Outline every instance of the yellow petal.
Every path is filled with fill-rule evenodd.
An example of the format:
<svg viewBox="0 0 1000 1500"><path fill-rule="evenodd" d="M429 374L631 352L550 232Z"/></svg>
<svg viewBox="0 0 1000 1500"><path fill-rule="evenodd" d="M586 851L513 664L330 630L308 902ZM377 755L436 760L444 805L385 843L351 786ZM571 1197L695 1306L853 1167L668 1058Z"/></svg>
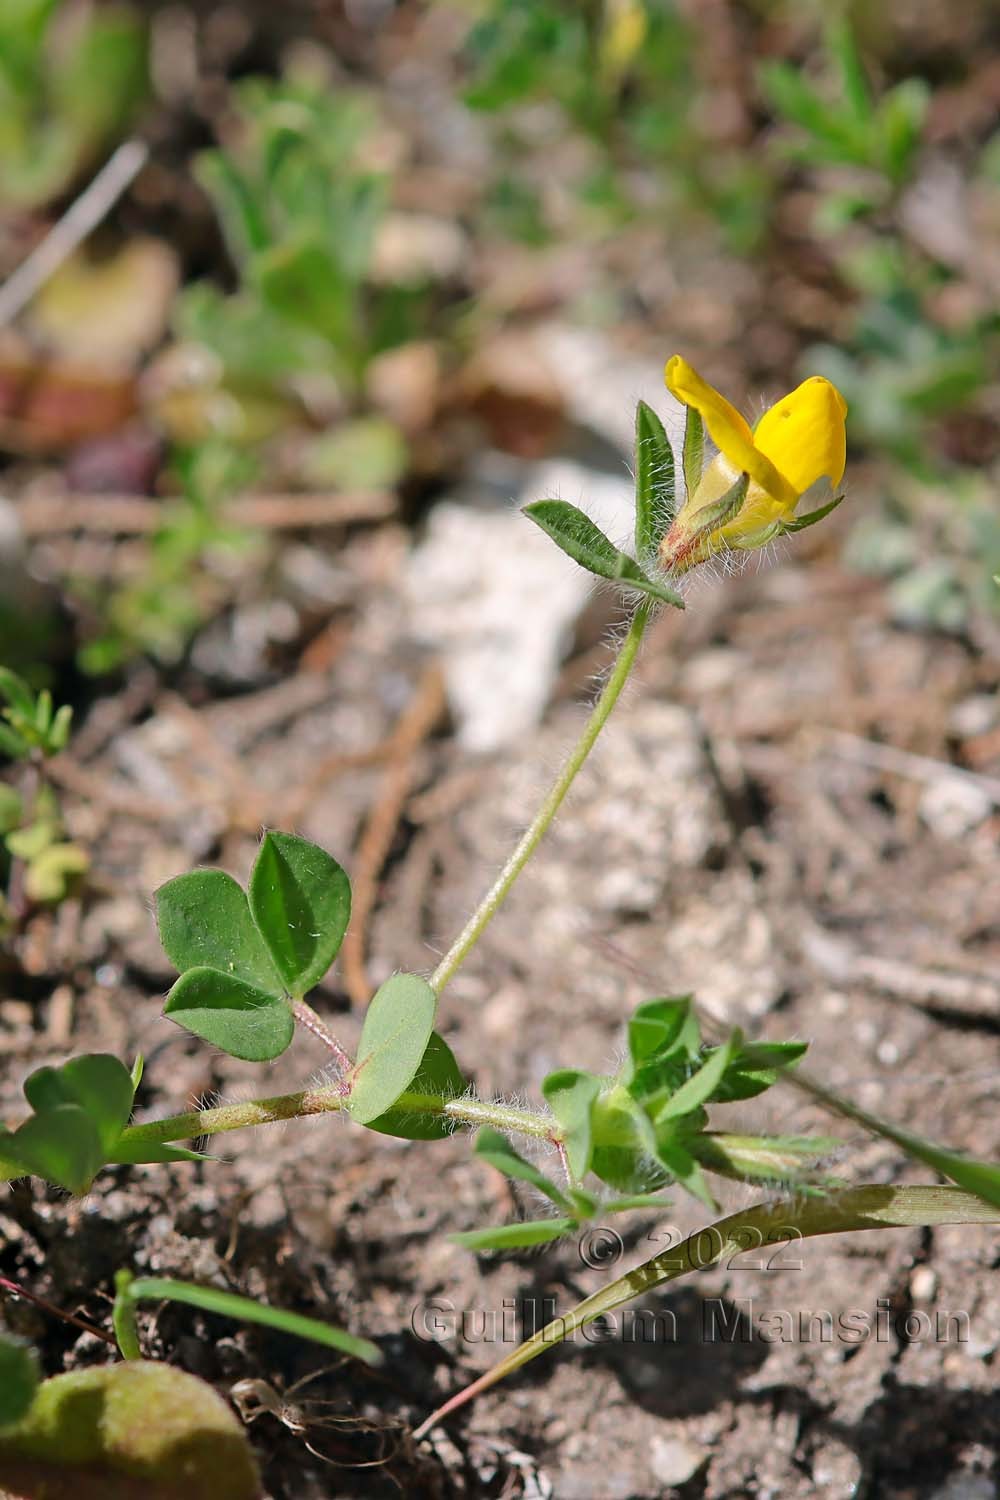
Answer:
<svg viewBox="0 0 1000 1500"><path fill-rule="evenodd" d="M648 17L641 0L608 0L604 29L600 43L600 58L602 70L615 80L619 79L626 71L645 39L648 31Z"/></svg>
<svg viewBox="0 0 1000 1500"><path fill-rule="evenodd" d="M813 376L769 409L761 419L754 435L756 445L801 496L817 481L825 475L835 487L843 476L846 460L845 420L847 405L837 389L823 377Z"/></svg>
<svg viewBox="0 0 1000 1500"><path fill-rule="evenodd" d="M667 386L680 401L698 411L712 440L723 456L739 472L745 472L768 494L785 506L793 506L799 494L755 441L754 435L745 419L723 396L712 387L680 356L674 356L666 363L665 378Z"/></svg>

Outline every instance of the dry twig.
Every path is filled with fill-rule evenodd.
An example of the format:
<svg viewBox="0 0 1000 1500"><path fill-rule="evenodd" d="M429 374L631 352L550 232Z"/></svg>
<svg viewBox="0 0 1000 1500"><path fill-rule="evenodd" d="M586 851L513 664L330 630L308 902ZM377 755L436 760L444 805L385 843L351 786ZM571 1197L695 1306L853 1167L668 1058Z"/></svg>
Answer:
<svg viewBox="0 0 1000 1500"><path fill-rule="evenodd" d="M146 162L149 151L145 143L133 140L122 144L42 241L0 287L0 328L7 326L20 314L44 284L103 219Z"/></svg>
<svg viewBox="0 0 1000 1500"><path fill-rule="evenodd" d="M428 668L385 747L389 763L383 783L369 816L355 857L351 924L342 949L345 984L354 1004L366 1004L372 994L365 967L365 954L368 922L376 902L378 877L389 851L413 778L415 753L440 719L445 703L443 679L437 665Z"/></svg>
<svg viewBox="0 0 1000 1500"><path fill-rule="evenodd" d="M155 499L129 495L86 495L68 493L60 495L33 495L18 501L17 509L21 530L29 538L80 533L111 536L150 535L163 524L164 508L171 498ZM247 529L286 530L334 527L388 519L396 513L396 499L391 493L379 491L351 493L302 493L246 494L221 507L224 520Z"/></svg>

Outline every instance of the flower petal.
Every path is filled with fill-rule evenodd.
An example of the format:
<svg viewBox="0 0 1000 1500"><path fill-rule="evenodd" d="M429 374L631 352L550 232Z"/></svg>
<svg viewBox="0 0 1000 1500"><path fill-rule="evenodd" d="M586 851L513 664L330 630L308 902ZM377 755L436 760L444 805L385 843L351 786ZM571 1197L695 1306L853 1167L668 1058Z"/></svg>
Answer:
<svg viewBox="0 0 1000 1500"><path fill-rule="evenodd" d="M712 387L680 356L674 356L666 365L665 378L668 388L680 401L699 412L712 440L723 456L737 472L746 472L766 493L785 506L792 507L798 497L798 493L766 454L760 448L746 420L723 396Z"/></svg>
<svg viewBox="0 0 1000 1500"><path fill-rule="evenodd" d="M834 486L842 479L846 461L845 418L848 406L835 386L820 375L810 378L768 410L759 422L754 435L756 446L769 459L801 497L820 477L828 477Z"/></svg>

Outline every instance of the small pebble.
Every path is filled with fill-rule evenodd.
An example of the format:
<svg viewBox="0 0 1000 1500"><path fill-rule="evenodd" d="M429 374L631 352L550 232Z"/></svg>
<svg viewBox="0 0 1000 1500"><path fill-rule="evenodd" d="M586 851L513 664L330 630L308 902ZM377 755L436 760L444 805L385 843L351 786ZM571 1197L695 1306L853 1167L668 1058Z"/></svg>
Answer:
<svg viewBox="0 0 1000 1500"><path fill-rule="evenodd" d="M975 829L989 817L993 807L993 799L974 783L953 775L943 775L940 779L933 782L922 793L919 804L921 818L934 834L943 839L960 838Z"/></svg>
<svg viewBox="0 0 1000 1500"><path fill-rule="evenodd" d="M862 1478L862 1465L860 1457L855 1450L843 1442L830 1441L813 1457L811 1465L813 1482L818 1493L830 1500L849 1500L858 1493Z"/></svg>
<svg viewBox="0 0 1000 1500"><path fill-rule="evenodd" d="M932 1301L935 1295L938 1283L937 1273L930 1266L918 1266L913 1271L909 1279L909 1288L912 1299L917 1303L927 1303Z"/></svg>
<svg viewBox="0 0 1000 1500"><path fill-rule="evenodd" d="M708 1460L709 1455L706 1450L686 1439L657 1436L651 1440L650 1453L652 1472L659 1483L675 1486L682 1485L692 1478Z"/></svg>
<svg viewBox="0 0 1000 1500"><path fill-rule="evenodd" d="M972 738L989 732L997 722L1000 705L995 694L976 694L962 700L953 706L949 715L949 729L956 735L964 739Z"/></svg>

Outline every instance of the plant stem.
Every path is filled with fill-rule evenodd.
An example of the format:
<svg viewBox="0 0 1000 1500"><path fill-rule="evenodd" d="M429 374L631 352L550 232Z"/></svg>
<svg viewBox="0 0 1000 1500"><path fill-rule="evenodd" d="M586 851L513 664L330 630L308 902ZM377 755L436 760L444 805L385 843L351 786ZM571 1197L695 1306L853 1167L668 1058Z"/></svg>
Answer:
<svg viewBox="0 0 1000 1500"><path fill-rule="evenodd" d="M119 1270L115 1277L116 1294L113 1309L113 1324L118 1347L123 1359L127 1360L141 1360L142 1352L139 1337L135 1303L130 1294L133 1278L131 1271Z"/></svg>
<svg viewBox="0 0 1000 1500"><path fill-rule="evenodd" d="M197 1110L128 1128L122 1135L122 1146L155 1145L212 1135L264 1124L344 1110L347 1101L337 1086L328 1087L259 1099L205 1110ZM404 1092L392 1107L402 1114L439 1116L460 1125L477 1126L485 1125L558 1144L562 1138L562 1129L550 1115L467 1098L443 1099L436 1096Z"/></svg>
<svg viewBox="0 0 1000 1500"><path fill-rule="evenodd" d="M130 140L120 146L87 187L34 250L7 279L0 290L0 328L10 324L49 278L103 219L146 162L150 150L142 141Z"/></svg>
<svg viewBox="0 0 1000 1500"><path fill-rule="evenodd" d="M0 1274L0 1293L6 1293L21 1298L53 1316L115 1347L115 1339L103 1330L71 1313L67 1312L21 1285Z"/></svg>
<svg viewBox="0 0 1000 1500"><path fill-rule="evenodd" d="M650 603L644 601L637 608L612 671L593 708L582 733L538 811L497 877L432 975L429 984L440 994L468 956L503 903L517 878L553 820L619 698L635 662L652 607Z"/></svg>
<svg viewBox="0 0 1000 1500"><path fill-rule="evenodd" d="M620 696L635 663L652 608L648 601L637 607L612 670L590 714L581 735L540 808L495 881L432 976L430 983L439 994L467 957L498 910L554 818ZM131 1127L123 1133L122 1143L130 1147L158 1145L281 1121L345 1110L348 1100L340 1084L187 1113ZM545 1140L561 1148L564 1132L550 1114L516 1109L495 1103L465 1098L447 1099L404 1091L392 1107L399 1113L437 1116L461 1126L492 1126L502 1131ZM300 999L294 1006L297 1021L323 1040L344 1072L352 1065L348 1056L313 1009Z"/></svg>
<svg viewBox="0 0 1000 1500"><path fill-rule="evenodd" d="M426 1436L445 1417L547 1350L573 1336L580 1329L659 1285L718 1263L759 1244L774 1245L820 1235L890 1228L929 1227L940 1224L996 1223L996 1212L972 1194L950 1187L863 1185L832 1196L799 1202L789 1199L761 1203L703 1227L679 1245L674 1245L577 1303L569 1312L560 1315L438 1408L411 1434L415 1442Z"/></svg>
<svg viewBox="0 0 1000 1500"><path fill-rule="evenodd" d="M793 1068L782 1076L833 1113L860 1125L873 1134L891 1141L909 1155L921 1161L965 1190L977 1193L985 1202L1000 1208L1000 1166L990 1161L982 1161L939 1145L864 1109L825 1085L801 1068Z"/></svg>
<svg viewBox="0 0 1000 1500"><path fill-rule="evenodd" d="M299 999L293 1002L293 1012L297 1021L319 1039L331 1052L340 1071L346 1074L352 1065L350 1056L340 1044L315 1010L305 1000Z"/></svg>

